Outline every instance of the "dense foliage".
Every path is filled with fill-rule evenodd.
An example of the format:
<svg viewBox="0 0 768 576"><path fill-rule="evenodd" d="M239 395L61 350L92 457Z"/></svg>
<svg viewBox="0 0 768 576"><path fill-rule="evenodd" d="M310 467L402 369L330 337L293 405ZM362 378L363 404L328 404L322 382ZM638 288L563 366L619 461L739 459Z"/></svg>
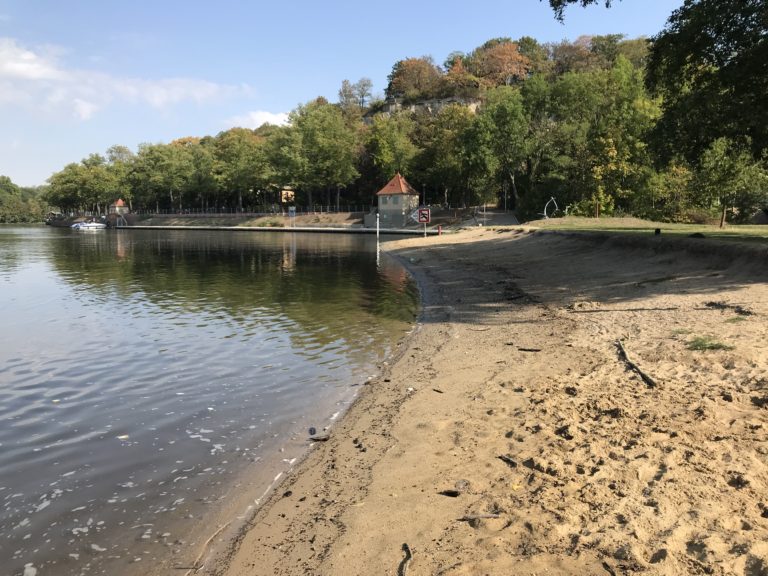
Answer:
<svg viewBox="0 0 768 576"><path fill-rule="evenodd" d="M489 202L515 209L523 219L535 218L552 196L567 213L589 215L624 214L674 221L745 220L768 205L766 92L766 0L729 1L686 0L654 39L626 39L620 35L593 36L544 45L531 38L495 38L468 52L452 52L440 66L429 56L398 60L389 75L385 101L371 98L371 80L343 81L336 104L321 98L295 108L286 126L263 126L256 130L236 128L212 136L141 145L135 154L120 145L67 166L51 177L47 201L64 209L102 209L119 196L136 208L152 210L259 210L277 208L285 186L296 191L296 203L304 207L372 204L375 192L398 170L423 194L426 202L466 206ZM570 3L588 5L599 0L550 0L557 15Z"/></svg>
<svg viewBox="0 0 768 576"><path fill-rule="evenodd" d="M35 187L20 187L13 183L9 177L0 175L0 223L18 223L39 222L43 220L46 214L46 204L41 199L42 189Z"/></svg>

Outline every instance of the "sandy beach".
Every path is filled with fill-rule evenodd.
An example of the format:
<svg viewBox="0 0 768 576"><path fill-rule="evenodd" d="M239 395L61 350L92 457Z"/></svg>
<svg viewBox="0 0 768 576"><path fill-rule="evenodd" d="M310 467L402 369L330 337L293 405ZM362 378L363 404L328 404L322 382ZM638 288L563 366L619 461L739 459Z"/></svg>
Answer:
<svg viewBox="0 0 768 576"><path fill-rule="evenodd" d="M424 307L420 324L399 352L363 390L352 409L309 454L252 519L233 546L205 571L222 576L311 575L644 574L768 574L768 355L765 320L768 310L768 254L764 247L700 239L543 233L510 228L473 230L442 237L408 239L386 244L386 249L405 262L421 287Z"/></svg>

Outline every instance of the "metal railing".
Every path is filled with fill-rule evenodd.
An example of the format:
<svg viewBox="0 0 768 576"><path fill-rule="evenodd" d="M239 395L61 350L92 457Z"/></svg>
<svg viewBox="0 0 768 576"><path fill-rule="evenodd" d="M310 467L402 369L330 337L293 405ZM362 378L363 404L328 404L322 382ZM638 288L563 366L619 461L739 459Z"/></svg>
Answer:
<svg viewBox="0 0 768 576"><path fill-rule="evenodd" d="M199 217L231 217L235 216L248 217L271 216L289 216L288 208L264 206L262 207L251 207L242 211L236 208L206 209L193 208L187 209L137 209L132 212L139 215L176 217L180 216ZM370 205L359 205L346 205L338 206L316 205L311 209L307 207L295 207L295 215L334 213L366 213L370 211Z"/></svg>

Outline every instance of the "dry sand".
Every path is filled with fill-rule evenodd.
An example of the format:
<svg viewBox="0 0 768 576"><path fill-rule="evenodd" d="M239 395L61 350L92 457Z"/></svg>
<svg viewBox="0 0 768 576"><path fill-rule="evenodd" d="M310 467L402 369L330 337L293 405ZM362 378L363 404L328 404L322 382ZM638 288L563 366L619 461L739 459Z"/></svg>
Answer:
<svg viewBox="0 0 768 576"><path fill-rule="evenodd" d="M713 241L621 238L485 229L437 238L402 240L386 248L406 261L422 287L425 307L419 327L400 354L364 391L350 412L284 482L212 572L228 576L262 575L593 574L768 574L768 359L765 324L768 307L766 248L719 244ZM731 349L690 350L694 338L710 336ZM620 339L631 361L656 384L651 387L619 354Z"/></svg>

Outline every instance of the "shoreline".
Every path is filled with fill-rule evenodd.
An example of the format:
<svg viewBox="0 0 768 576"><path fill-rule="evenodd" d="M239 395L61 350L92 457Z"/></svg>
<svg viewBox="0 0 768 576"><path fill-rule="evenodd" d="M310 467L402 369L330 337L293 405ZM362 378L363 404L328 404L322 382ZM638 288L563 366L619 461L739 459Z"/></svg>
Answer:
<svg viewBox="0 0 768 576"><path fill-rule="evenodd" d="M306 233L353 234L363 234L374 235L378 233L385 235L430 236L440 235L439 230L420 230L400 228L380 228L377 232L376 228L350 227L343 228L333 227L268 227L230 226L204 226L142 225L116 227L116 230L193 230L216 231L255 232Z"/></svg>
<svg viewBox="0 0 768 576"><path fill-rule="evenodd" d="M402 565L415 573L465 574L484 573L732 573L768 566L768 512L762 499L768 484L768 452L759 447L768 429L761 386L768 388L768 358L759 344L765 337L761 317L768 313L763 250L724 248L713 242L698 254L685 253L685 246L631 241L486 229L437 238L400 240L385 248L406 263L422 289L423 313L418 329L378 379L370 383L332 431L330 440L314 448L258 510L248 528L208 572L228 576L251 574L397 574ZM617 356L616 342L622 339L634 363L662 384L652 390ZM723 349L697 351L689 345L699 335L723 341ZM739 305L751 314L734 314Z"/></svg>

